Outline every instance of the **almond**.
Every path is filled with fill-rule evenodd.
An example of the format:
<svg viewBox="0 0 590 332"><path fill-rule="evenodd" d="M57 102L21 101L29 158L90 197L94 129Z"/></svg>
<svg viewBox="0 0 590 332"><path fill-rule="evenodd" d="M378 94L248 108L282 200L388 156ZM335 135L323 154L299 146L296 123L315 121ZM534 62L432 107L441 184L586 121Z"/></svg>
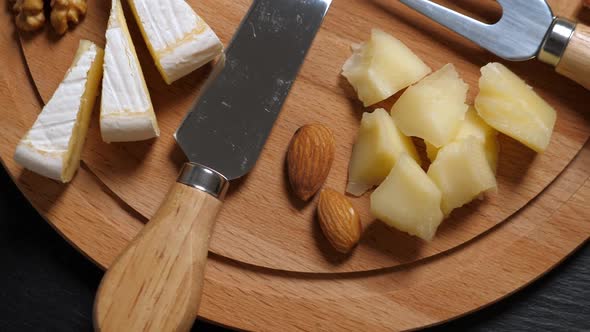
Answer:
<svg viewBox="0 0 590 332"><path fill-rule="evenodd" d="M335 144L333 135L330 129L323 125L319 124L310 124L299 128L292 138L287 154L287 162L289 181L292 189L295 195L302 200L307 201L319 190L325 181L329 173L334 158Z"/></svg>
<svg viewBox="0 0 590 332"><path fill-rule="evenodd" d="M347 197L340 193L330 188L325 188L320 194L317 212L321 228L324 234L333 247L338 251L342 253L348 253L358 242L361 236L362 228L359 215L356 211Z"/></svg>

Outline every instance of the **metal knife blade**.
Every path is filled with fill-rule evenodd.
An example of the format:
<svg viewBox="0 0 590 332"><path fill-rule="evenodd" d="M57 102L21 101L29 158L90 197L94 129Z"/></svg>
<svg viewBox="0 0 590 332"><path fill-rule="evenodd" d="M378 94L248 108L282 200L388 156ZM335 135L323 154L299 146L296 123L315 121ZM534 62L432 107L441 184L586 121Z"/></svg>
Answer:
<svg viewBox="0 0 590 332"><path fill-rule="evenodd" d="M501 19L494 24L484 23L429 0L399 0L404 4L410 7L461 35L471 40L484 48L505 59L515 61L521 61L530 59L536 56L553 21L553 13L545 0L498 0L503 10Z"/></svg>
<svg viewBox="0 0 590 332"><path fill-rule="evenodd" d="M230 180L246 174L256 162L309 48L332 0L255 0L228 48L225 61L220 61L215 73L207 83L200 97L175 134L175 138L189 159L154 216L105 274L96 298L94 317L96 329L102 331L137 330L148 331L188 331L194 320L201 298L210 238Z"/></svg>
<svg viewBox="0 0 590 332"><path fill-rule="evenodd" d="M176 140L190 161L212 168L230 180L244 176L255 164L292 85L299 71L300 67L332 0L255 0L226 51L225 61L220 61L214 73L204 88L197 102L187 115L175 134Z"/></svg>
<svg viewBox="0 0 590 332"><path fill-rule="evenodd" d="M493 24L486 24L436 3L432 0L399 0L404 4L454 31L504 59L512 61L522 61L536 58L540 61L555 67L557 72L575 81L590 91L590 27L562 17L554 17L551 9L546 0L496 0L502 8L502 16L499 21Z"/></svg>

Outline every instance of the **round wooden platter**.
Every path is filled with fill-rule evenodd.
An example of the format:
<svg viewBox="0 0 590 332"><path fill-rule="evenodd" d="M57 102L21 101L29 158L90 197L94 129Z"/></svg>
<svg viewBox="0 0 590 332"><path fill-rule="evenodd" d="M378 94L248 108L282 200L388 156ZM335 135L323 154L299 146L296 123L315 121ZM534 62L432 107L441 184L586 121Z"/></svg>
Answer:
<svg viewBox="0 0 590 332"><path fill-rule="evenodd" d="M337 13L350 15L350 23L358 21L353 9L362 7L360 2L349 1L348 7L334 7L320 35L254 174L237 186L228 203L244 210L239 214L226 214L217 227L208 266L204 299L199 313L204 318L235 327L259 330L294 329L360 329L382 330L418 328L438 323L480 308L518 289L547 271L585 241L590 233L589 212L585 207L590 194L589 173L585 168L590 158L590 147L585 147L561 176L555 178L581 148L586 136L588 121L583 113L588 93L536 64L520 64L512 68L532 81L535 88L560 111L557 131L549 151L533 160L532 155L510 140L504 140L500 172L501 194L520 201L505 208L509 201L496 196L446 222L436 242L424 244L378 226L370 226L363 243L352 257L341 258L326 250L311 217L313 205L296 209L283 191L282 157L289 135L308 119L331 123L338 119L337 137L343 141L329 183L340 190L344 185L346 163L360 108L353 100L352 92L338 77L338 72L316 72L322 68L337 67L346 58L326 60L319 53L317 45L337 37L321 35L332 29L338 37L339 32L330 21ZM140 199L154 183L160 186L152 194L161 196L174 177L173 171L182 160L171 146L161 147L175 125L162 115L180 113L164 107L158 112L165 136L143 145L104 145L97 140L95 122L82 167L72 184L64 186L22 170L12 160L14 148L65 71L62 61L69 63L75 49L65 50L66 42L90 27L93 15L67 38L50 42L52 58L45 55L45 70L41 68L42 59L30 55L30 50L47 43L45 36L26 36L23 47L34 83L21 73L27 72L15 35L0 36L3 65L0 85L3 120L0 124L0 157L17 184L43 216L74 245L104 269L143 226L153 206ZM468 70L471 56L479 66L492 58L460 40L445 34L451 50L459 44L468 47L467 55L453 59L473 88L477 78ZM419 18L392 5L394 12L400 11L410 18L402 19L381 10L369 13L379 19L374 25L392 29L400 20L406 24ZM153 176L158 168L163 176L135 189L135 196L128 196L132 189L124 182L124 178L137 185L143 177ZM165 87L172 96L183 98L182 89L197 90L188 78L179 86ZM327 93L320 84L305 90L305 85L332 79L340 89ZM121 166L117 155L123 152L140 157L136 163ZM269 240L261 228L248 229L258 222L280 233ZM143 50L145 76L156 79ZM263 175L269 170L280 181L260 187L260 183L271 179ZM354 201L367 219L366 198ZM434 62L423 48L423 57L435 68L443 62ZM305 249L297 250L297 236L304 238ZM270 212L285 220L267 219L261 214ZM424 29L436 29L423 21L412 22ZM156 89L155 105L164 92L150 84L150 89ZM441 49L441 53L448 59L457 52ZM338 90L348 105L344 109L336 94ZM226 41L231 32L217 29ZM290 250L294 252L280 261L276 258ZM195 81L206 73L202 72L191 76ZM110 163L112 176L102 168ZM342 36L353 34L342 26ZM54 61L53 54L68 60ZM266 189L275 195L269 202ZM88 31L89 39L101 37ZM306 99L317 99L314 104L307 104ZM550 183L543 194L532 199ZM327 112L321 105L333 105ZM428 34L416 32L423 39Z"/></svg>
<svg viewBox="0 0 590 332"><path fill-rule="evenodd" d="M211 251L222 256L257 266L297 272L322 273L367 271L398 266L436 255L456 247L487 231L517 211L538 194L559 174L581 148L588 137L590 125L581 112L590 101L590 93L554 73L550 67L533 62L509 65L560 112L551 146L546 153L538 156L517 142L503 137L498 177L500 194L489 197L485 203L471 205L456 212L441 227L435 241L427 243L390 229L372 218L368 212L368 195L353 201L361 214L365 230L360 246L350 256L342 256L330 248L314 220L315 202L303 205L290 195L284 169L285 150L294 131L305 123L321 122L332 127L338 143L335 161L327 185L343 192L346 181L348 162L355 135L363 109L349 85L340 75L340 66L350 55L350 45L366 39L374 26L390 32L406 43L435 70L450 61L454 63L465 81L470 84L470 102L476 94L480 66L497 59L465 40L444 30L395 1L367 1L344 0L334 2L263 152L254 170L244 178L234 182L211 241ZM170 86L165 84L158 73L139 33L131 14L127 11L128 20L162 130L161 138L145 142L109 145L101 141L97 118L93 121L83 157L90 170L115 194L149 221L185 159L173 139L172 134L195 98L210 69L206 67ZM90 4L89 15L81 26L60 39L42 36L23 36L22 44L31 75L43 100L47 101L61 80L80 39L87 38L103 45L110 1L95 1ZM226 43L230 38L251 1L189 1ZM578 7L570 2L552 1L564 16L570 16ZM496 9L489 1L482 8L493 14ZM379 105L389 108L396 97Z"/></svg>

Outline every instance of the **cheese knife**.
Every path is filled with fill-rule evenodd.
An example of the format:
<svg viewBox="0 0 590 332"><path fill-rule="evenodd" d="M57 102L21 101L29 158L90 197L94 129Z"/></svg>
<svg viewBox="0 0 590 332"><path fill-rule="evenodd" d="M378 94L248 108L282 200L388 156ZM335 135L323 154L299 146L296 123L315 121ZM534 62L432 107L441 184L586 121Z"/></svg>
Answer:
<svg viewBox="0 0 590 332"><path fill-rule="evenodd" d="M551 9L546 0L497 0L502 8L502 17L497 23L493 24L484 23L445 7L430 0L399 0L404 4L410 7L472 41L502 58L512 61L522 61L534 58L555 67L557 72L575 81L587 89L590 89L590 27L559 17L554 17Z"/></svg>
<svg viewBox="0 0 590 332"><path fill-rule="evenodd" d="M106 272L98 291L94 308L94 323L96 331L186 331L190 329L196 317L201 297L210 236L230 181L246 175L254 166L292 85L308 50L331 4L331 0L255 0L227 48L224 59L220 60L203 89L200 96L175 133L175 139L189 160L184 166L155 215Z"/></svg>

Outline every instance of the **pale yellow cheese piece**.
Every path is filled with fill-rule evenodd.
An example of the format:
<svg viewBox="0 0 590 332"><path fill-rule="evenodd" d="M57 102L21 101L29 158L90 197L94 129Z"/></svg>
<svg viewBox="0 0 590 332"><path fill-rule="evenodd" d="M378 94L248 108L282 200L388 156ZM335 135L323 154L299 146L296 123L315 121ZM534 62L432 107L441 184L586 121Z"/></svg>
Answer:
<svg viewBox="0 0 590 332"><path fill-rule="evenodd" d="M439 152L435 160L430 166L427 174L442 192L442 198L441 207L444 214L449 215L453 209L460 207L470 202L481 194L486 192L495 190L497 186L495 175L486 156L482 142L474 137L470 137L457 141L451 143L443 147Z"/></svg>
<svg viewBox="0 0 590 332"><path fill-rule="evenodd" d="M429 242L434 236L438 227L443 220L443 214L441 210L441 191L427 175L411 156L403 154L387 177L373 193L370 198L370 212L378 219L399 230L419 237Z"/></svg>
<svg viewBox="0 0 590 332"><path fill-rule="evenodd" d="M447 64L439 70L428 76L415 85L409 87L392 107L391 114L399 128L405 135L419 137L438 147L442 146L450 142L456 135L468 107L465 103L468 89L468 85L462 80L452 64Z"/></svg>
<svg viewBox="0 0 590 332"><path fill-rule="evenodd" d="M457 135L453 140L456 141L470 137L473 137L479 140L483 143L487 159L495 174L497 167L498 159L500 148L499 142L497 137L498 132L481 119L474 108L470 106L470 109L466 112L464 121L462 122ZM425 142L427 155L430 161L434 162L440 148L438 148L428 142Z"/></svg>
<svg viewBox="0 0 590 332"><path fill-rule="evenodd" d="M421 59L399 40L381 30L373 29L369 40L362 44L353 46L353 55L343 64L342 75L346 77L357 93L359 98L366 107L386 99L401 90L418 81L432 71Z"/></svg>
<svg viewBox="0 0 590 332"><path fill-rule="evenodd" d="M416 161L420 160L412 140L408 137L402 134L387 111L383 109L378 109L371 113L364 113L361 122L356 141L354 145L350 162L348 179L347 192L355 196L359 196L372 187L380 184L389 173L399 158L404 153L409 155Z"/></svg>
<svg viewBox="0 0 590 332"><path fill-rule="evenodd" d="M482 119L495 129L519 141L537 152L543 152L549 144L556 120L556 111L545 101L526 83L502 64L498 63L491 63L481 68L482 75L479 81L480 91L475 100L475 107Z"/></svg>

